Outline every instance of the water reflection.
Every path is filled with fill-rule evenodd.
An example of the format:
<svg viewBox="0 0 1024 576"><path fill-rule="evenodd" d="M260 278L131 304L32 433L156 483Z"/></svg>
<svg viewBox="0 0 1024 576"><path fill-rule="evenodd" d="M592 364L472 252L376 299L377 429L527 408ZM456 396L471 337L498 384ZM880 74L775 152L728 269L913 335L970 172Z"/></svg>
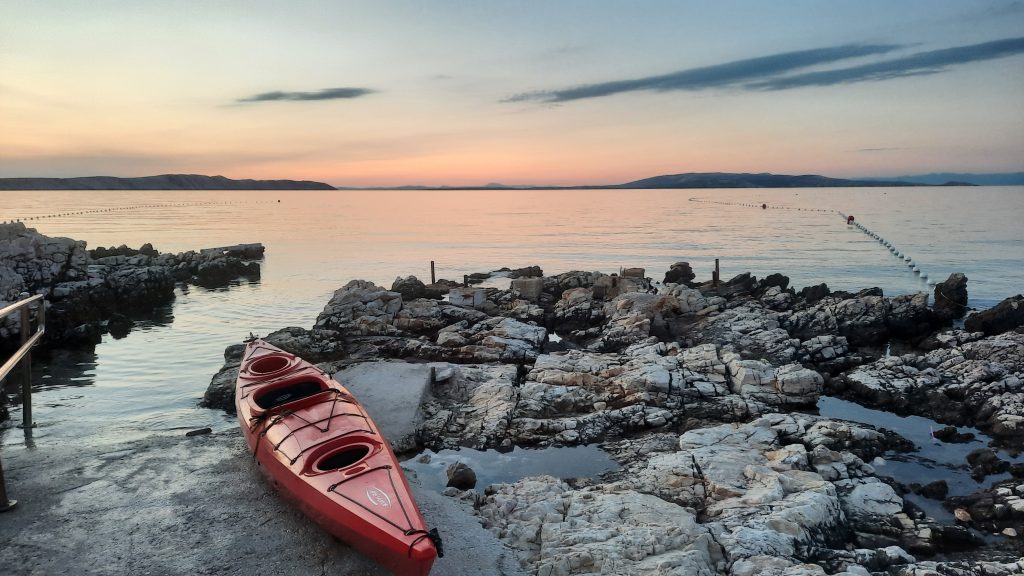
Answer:
<svg viewBox="0 0 1024 576"><path fill-rule="evenodd" d="M440 491L445 488L447 481L446 470L452 463L463 462L475 471L477 478L476 488L481 491L490 484L510 483L529 476L548 475L560 478L594 477L602 473L615 470L619 467L609 456L596 445L531 449L517 447L508 452L489 450L483 451L465 448L458 450L444 450L435 453L430 451L422 453L430 457L428 462L422 462L419 457L403 462L402 466L415 472L426 488Z"/></svg>
<svg viewBox="0 0 1024 576"><path fill-rule="evenodd" d="M956 427L959 433L974 433L975 439L964 443L946 443L935 439L931 434L945 426L933 420L919 416L902 416L861 406L853 402L827 396L820 399L818 405L819 413L824 417L858 422L893 431L914 443L916 450L910 453L889 453L884 455L885 465L875 467L878 474L891 477L905 485L916 483L924 485L937 480L945 480L949 488L949 496L965 495L985 489L994 483L1012 477L1007 473L987 476L980 482L972 477L966 458L971 451L988 446L991 438L976 428L968 427ZM944 509L941 502L910 493L904 496L921 507L931 516L942 521L953 523L953 515ZM1024 454L1012 452L1005 448L999 448L999 458L1014 463L1024 463Z"/></svg>

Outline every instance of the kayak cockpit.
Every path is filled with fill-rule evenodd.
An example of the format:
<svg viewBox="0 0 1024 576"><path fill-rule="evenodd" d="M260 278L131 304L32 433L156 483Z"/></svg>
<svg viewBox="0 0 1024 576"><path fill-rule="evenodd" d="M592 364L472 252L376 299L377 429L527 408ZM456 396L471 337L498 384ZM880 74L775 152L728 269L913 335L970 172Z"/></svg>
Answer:
<svg viewBox="0 0 1024 576"><path fill-rule="evenodd" d="M327 390L327 384L320 380L304 379L265 387L256 392L253 399L254 403L260 408L267 410L289 403L313 396Z"/></svg>

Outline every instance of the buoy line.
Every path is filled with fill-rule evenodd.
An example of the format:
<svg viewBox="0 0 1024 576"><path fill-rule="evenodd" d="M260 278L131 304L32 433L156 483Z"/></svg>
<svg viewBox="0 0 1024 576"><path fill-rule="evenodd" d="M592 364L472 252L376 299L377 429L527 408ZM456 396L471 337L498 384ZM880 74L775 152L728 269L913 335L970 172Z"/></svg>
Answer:
<svg viewBox="0 0 1024 576"><path fill-rule="evenodd" d="M848 225L854 226L868 236L878 241L880 245L888 249L892 255L898 259L930 286L934 286L937 282L928 275L910 255L903 252L897 247L879 234L871 230L859 222L848 220ZM844 218L848 218L845 214L839 212Z"/></svg>
<svg viewBox="0 0 1024 576"><path fill-rule="evenodd" d="M3 223L8 223L23 222L47 219L90 214L109 213L154 208L183 207L226 205L249 203L256 204L275 203L278 201L246 201L212 201L198 202L200 201L151 204L139 204L115 207L93 209L91 210L68 211L64 212L16 218L11 220L4 220Z"/></svg>
<svg viewBox="0 0 1024 576"><path fill-rule="evenodd" d="M908 255L901 251L889 241L878 234L852 219L846 214L840 211L832 209L810 208L801 208L781 206L771 206L766 203L759 204L739 202L731 202L712 200L696 197L692 197L688 200L692 202L756 208L764 210L770 209L808 212L831 213L839 214L851 226L855 226L865 234L879 242L884 247L888 249L893 256L899 259L915 274L929 286L933 286L937 283Z"/></svg>
<svg viewBox="0 0 1024 576"><path fill-rule="evenodd" d="M831 209L809 208L802 208L782 206L773 206L765 203L759 204L736 202L730 202L711 200L695 197L687 199L692 202L724 205L746 207L765 209L783 210L809 212L834 213L837 211Z"/></svg>

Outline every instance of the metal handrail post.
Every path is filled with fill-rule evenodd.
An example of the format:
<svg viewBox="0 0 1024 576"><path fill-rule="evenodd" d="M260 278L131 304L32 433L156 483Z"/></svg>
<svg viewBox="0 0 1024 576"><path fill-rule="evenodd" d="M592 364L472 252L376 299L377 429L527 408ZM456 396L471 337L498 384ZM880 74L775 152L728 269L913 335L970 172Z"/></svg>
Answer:
<svg viewBox="0 0 1024 576"><path fill-rule="evenodd" d="M6 490L3 469L2 462L0 462L0 512L5 512L14 507L18 501L8 498Z"/></svg>
<svg viewBox="0 0 1024 576"><path fill-rule="evenodd" d="M30 347L22 360L22 382L21 387L23 426L26 434L31 434L32 422L31 383L31 349ZM29 339L30 317L30 311L28 306L23 306L20 311L21 327L21 342L22 346L26 345Z"/></svg>

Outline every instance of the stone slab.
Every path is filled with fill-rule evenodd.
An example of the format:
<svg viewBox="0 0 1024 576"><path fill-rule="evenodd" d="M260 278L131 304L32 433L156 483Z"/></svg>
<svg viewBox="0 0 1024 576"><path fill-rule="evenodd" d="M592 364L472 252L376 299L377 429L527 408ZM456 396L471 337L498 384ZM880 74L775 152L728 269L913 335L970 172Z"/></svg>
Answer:
<svg viewBox="0 0 1024 576"><path fill-rule="evenodd" d="M416 427L423 420L419 408L424 395L429 389L430 365L393 361L380 361L351 365L333 375L334 379L346 387L358 398L397 453L413 448Z"/></svg>

